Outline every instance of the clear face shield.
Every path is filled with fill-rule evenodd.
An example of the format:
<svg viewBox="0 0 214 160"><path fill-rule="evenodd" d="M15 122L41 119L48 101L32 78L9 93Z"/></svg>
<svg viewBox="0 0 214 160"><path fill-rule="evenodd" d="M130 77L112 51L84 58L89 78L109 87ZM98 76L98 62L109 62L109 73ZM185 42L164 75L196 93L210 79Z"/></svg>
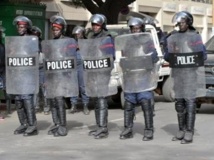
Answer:
<svg viewBox="0 0 214 160"><path fill-rule="evenodd" d="M77 41L77 39L83 39L84 35L84 31L85 31L83 27L79 26L77 26L73 29L72 33Z"/></svg>
<svg viewBox="0 0 214 160"><path fill-rule="evenodd" d="M101 31L103 29L107 31L106 24L107 24L107 20L105 16L101 14L97 14L93 15L90 19L89 22L91 22L91 26L93 30L93 25L97 24L95 25L100 26L101 26ZM100 32L98 30L100 29L95 29L95 32Z"/></svg>
<svg viewBox="0 0 214 160"><path fill-rule="evenodd" d="M50 22L53 24L58 24L63 26L63 32L67 32L66 31L67 24L64 18L60 16L56 15L54 17L53 15L50 19Z"/></svg>
<svg viewBox="0 0 214 160"><path fill-rule="evenodd" d="M128 21L128 25L130 28L132 33L138 33L143 31L144 30L143 26L146 24L144 22L141 18L133 17Z"/></svg>
<svg viewBox="0 0 214 160"><path fill-rule="evenodd" d="M13 21L13 25L17 25L18 22L26 22L29 26L30 28L32 25L32 21L26 17L24 16L17 16Z"/></svg>
<svg viewBox="0 0 214 160"><path fill-rule="evenodd" d="M176 26L184 20L190 19L190 18L187 14L183 12L178 12L180 13L175 14L172 19L172 22L174 26Z"/></svg>
<svg viewBox="0 0 214 160"><path fill-rule="evenodd" d="M178 30L183 31L185 31L190 27L188 21L192 20L191 19L191 17L189 17L186 13L182 12L178 12L180 13L175 14L172 19L172 22L175 27L178 27Z"/></svg>

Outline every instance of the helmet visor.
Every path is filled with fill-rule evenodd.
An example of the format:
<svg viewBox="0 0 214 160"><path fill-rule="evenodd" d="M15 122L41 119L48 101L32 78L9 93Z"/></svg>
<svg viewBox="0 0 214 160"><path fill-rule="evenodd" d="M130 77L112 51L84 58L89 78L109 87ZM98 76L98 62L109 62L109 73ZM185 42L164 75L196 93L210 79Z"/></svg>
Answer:
<svg viewBox="0 0 214 160"><path fill-rule="evenodd" d="M178 12L180 13L177 13L173 16L172 21L172 22L174 25L175 26L179 23L184 19L185 19L185 20L189 18L190 20L190 18L187 14L183 12Z"/></svg>
<svg viewBox="0 0 214 160"><path fill-rule="evenodd" d="M23 23L30 25L28 26L32 26L32 21L26 17L24 16L17 16L13 21L13 25L17 25L18 22L22 23L25 24Z"/></svg>

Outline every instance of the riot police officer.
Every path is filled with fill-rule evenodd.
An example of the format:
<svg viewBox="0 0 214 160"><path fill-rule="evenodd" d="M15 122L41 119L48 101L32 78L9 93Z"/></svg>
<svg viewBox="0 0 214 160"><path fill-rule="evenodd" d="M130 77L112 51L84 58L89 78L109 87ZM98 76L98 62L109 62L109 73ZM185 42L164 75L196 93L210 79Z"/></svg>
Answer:
<svg viewBox="0 0 214 160"><path fill-rule="evenodd" d="M44 53L43 55L41 46L42 36L42 32L40 28L36 26L32 26L31 30L31 34L37 36L39 40L39 81L40 85L39 92L37 96L34 98L36 99L35 102L36 103L35 106L36 111L39 111L40 109L40 105L41 101L44 102L43 107L44 105L43 110L45 115L49 114L50 108L49 103L46 97L45 96L44 77L44 72L43 63Z"/></svg>
<svg viewBox="0 0 214 160"><path fill-rule="evenodd" d="M106 97L100 96L102 97L96 97L95 111L95 120L96 118L97 129L93 130L89 132L89 136L94 136L95 140L96 139L106 138L108 135L108 130L107 126L108 120L108 106ZM92 32L89 33L87 38L90 39L95 39L103 37L107 37L110 36L107 31L106 24L107 24L107 20L105 16L101 14L93 14L89 21L91 22L92 28ZM107 49L111 50L108 52L114 54L113 43L114 42L109 42L109 44L111 43L110 47ZM110 40L112 41L111 37ZM81 48L80 49L81 51Z"/></svg>
<svg viewBox="0 0 214 160"><path fill-rule="evenodd" d="M153 123L153 112L152 101L154 101L154 98L152 90L146 91L143 90L135 93L130 91L124 91L124 96L125 100L124 107L124 129L121 133L120 135L120 139L125 139L132 138L133 136L133 121L135 114L135 106L136 104L140 104L144 114L145 125L143 141L149 141L153 139L153 134L154 130ZM145 32L145 21L142 19L137 17L133 17L129 19L128 24L130 28L131 33L136 34L136 36ZM147 44L141 44L147 46L142 49L144 50L145 54L152 53L151 56L151 63L156 63L158 60L157 53L153 45L152 39L149 39L144 41L148 41ZM123 46L126 48L122 48L122 52L128 52L129 48L127 47L134 47L133 49L137 48L134 46ZM145 35L140 38L142 39L146 38ZM142 81L139 82L142 83L146 83L148 82ZM142 43L140 39L140 42L136 42L138 43ZM129 84L134 83L136 82L132 82Z"/></svg>
<svg viewBox="0 0 214 160"><path fill-rule="evenodd" d="M48 133L50 135L54 135L55 137L60 136L65 136L67 135L66 118L66 112L64 102L65 101L63 96L57 96L59 97L50 98L50 103L52 115L52 117L54 124L49 130ZM63 17L59 16L52 16L50 19L51 24L51 28L54 41L55 40L68 38L64 36L66 30L67 24ZM48 81L46 78L45 81Z"/></svg>
<svg viewBox="0 0 214 160"><path fill-rule="evenodd" d="M37 127L37 123L34 105L33 102L33 95L16 95L15 98L15 103L19 120L21 125L14 131L14 134L20 134L24 133L24 136L29 136L38 134ZM32 26L32 24L31 20L24 16L18 16L13 20L13 24L16 25L19 36L27 36L31 34L30 30Z"/></svg>
<svg viewBox="0 0 214 160"><path fill-rule="evenodd" d="M143 20L146 22L144 23L151 25L156 29L158 38L160 43L163 41L164 35L164 34L161 28L156 26L156 24L159 22L157 20L152 18L153 17L145 17Z"/></svg>
<svg viewBox="0 0 214 160"><path fill-rule="evenodd" d="M85 92L85 88L83 80L83 66L82 59L78 48L77 53L77 64L78 76L79 88L81 96L81 97L83 104L83 113L86 115L88 115L90 111L89 110L88 105L89 101L89 97L87 96ZM72 32L72 34L76 40L85 38L84 32L84 28L81 26L75 26ZM77 112L77 101L78 97L71 97L70 99L71 103L71 107L70 112L71 113Z"/></svg>
<svg viewBox="0 0 214 160"><path fill-rule="evenodd" d="M205 50L201 37L198 33L193 26L193 17L188 11L182 11L175 14L172 21L179 29L178 31L171 34L167 39L167 45L166 52L164 56L164 59L169 62L172 69L171 77L174 83L173 87L175 94L175 109L177 113L178 124L179 130L176 135L172 140L173 141L181 140L181 144L185 144L193 142L194 129L196 113L196 97L200 97L205 95L205 79L203 61L207 58ZM193 57L195 62L189 63L190 62L180 63L180 57L185 57L186 60ZM200 57L199 59L196 57Z"/></svg>

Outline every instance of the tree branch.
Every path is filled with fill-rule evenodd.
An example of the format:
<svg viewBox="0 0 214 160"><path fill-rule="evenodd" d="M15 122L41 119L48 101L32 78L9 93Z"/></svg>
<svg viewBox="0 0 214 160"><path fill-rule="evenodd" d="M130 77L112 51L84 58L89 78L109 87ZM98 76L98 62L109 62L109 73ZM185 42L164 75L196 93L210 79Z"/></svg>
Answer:
<svg viewBox="0 0 214 160"><path fill-rule="evenodd" d="M99 7L95 4L91 1L93 0L82 0L83 3L88 11L92 13L90 14L94 14L98 12L99 11Z"/></svg>
<svg viewBox="0 0 214 160"><path fill-rule="evenodd" d="M103 7L101 6L105 3L101 0L93 0L99 7Z"/></svg>

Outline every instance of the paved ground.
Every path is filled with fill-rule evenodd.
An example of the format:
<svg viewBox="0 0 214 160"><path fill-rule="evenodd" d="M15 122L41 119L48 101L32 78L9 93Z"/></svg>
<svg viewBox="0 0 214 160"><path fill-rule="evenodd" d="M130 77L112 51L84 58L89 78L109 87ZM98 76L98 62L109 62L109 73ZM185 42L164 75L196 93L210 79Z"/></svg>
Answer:
<svg viewBox="0 0 214 160"><path fill-rule="evenodd" d="M155 133L154 141L146 142L142 141L144 125L143 117L140 108L137 108L137 114L134 127L134 138L127 140L120 140L119 135L123 127L123 110L114 106L109 109L109 127L110 133L108 139L96 140L88 136L87 134L89 130L94 128L94 113L93 111L87 116L80 112L76 114L67 114L69 134L65 137L54 137L46 134L52 123L51 115L44 115L41 113L37 114L39 134L38 136L28 137L24 137L21 135L13 135L14 129L19 125L16 113L15 111L8 117L0 121L0 160L77 160L75 159L85 160L147 160L214 160L214 138L213 140L214 130L213 124L214 118L214 105L203 105L196 119L196 129L193 144L183 145L179 142L172 142L171 139L177 130L177 125L176 114L174 110L174 104L170 103L162 102L161 98L157 98L156 107L156 116L154 117Z"/></svg>

